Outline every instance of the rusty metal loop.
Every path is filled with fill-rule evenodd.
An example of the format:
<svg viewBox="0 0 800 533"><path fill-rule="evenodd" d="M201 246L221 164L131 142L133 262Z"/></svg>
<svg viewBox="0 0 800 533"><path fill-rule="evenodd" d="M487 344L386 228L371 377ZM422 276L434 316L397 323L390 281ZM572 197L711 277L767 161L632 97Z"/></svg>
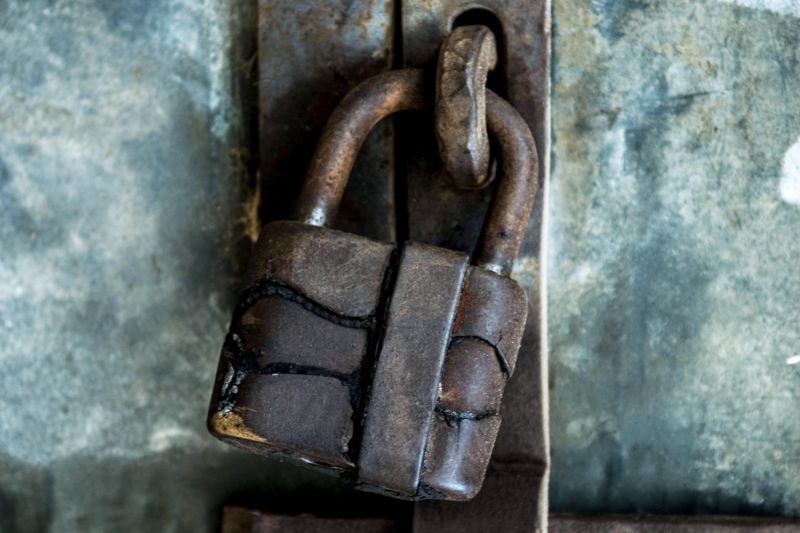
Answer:
<svg viewBox="0 0 800 533"><path fill-rule="evenodd" d="M398 111L426 108L424 74L420 69L402 69L379 74L358 85L342 101L332 114L324 130L311 162L298 201L296 217L299 221L316 226L325 226L333 221L358 152L373 126L383 118ZM487 88L486 95L486 115L488 130L498 143L502 177L498 183L490 210L482 231L481 242L475 257L477 265L504 275L510 274L522 240L538 186L538 158L532 134L524 120L512 106Z"/></svg>
<svg viewBox="0 0 800 533"><path fill-rule="evenodd" d="M327 123L310 164L297 206L296 218L309 224L323 226L333 221L358 152L373 126L383 118L399 111L425 108L425 103L423 71L414 69L405 69L385 72L368 79L350 91L333 112Z"/></svg>
<svg viewBox="0 0 800 533"><path fill-rule="evenodd" d="M503 275L510 274L519 251L538 189L538 154L533 136L527 124L518 111L488 88L486 94L487 125L489 133L494 137L499 148L500 176L488 215L482 230L481 241L475 260L477 265Z"/></svg>
<svg viewBox="0 0 800 533"><path fill-rule="evenodd" d="M447 172L459 188L474 189L487 185L490 181L490 149L486 125L486 84L489 71L495 69L498 59L497 46L494 34L488 27L480 25L456 27L444 41L439 54L436 83L435 126L440 155Z"/></svg>

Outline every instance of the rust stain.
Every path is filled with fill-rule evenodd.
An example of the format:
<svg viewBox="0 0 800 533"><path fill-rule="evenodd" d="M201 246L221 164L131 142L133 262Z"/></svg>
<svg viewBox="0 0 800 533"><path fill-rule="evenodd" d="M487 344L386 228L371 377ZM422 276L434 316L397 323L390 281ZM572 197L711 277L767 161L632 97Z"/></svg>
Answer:
<svg viewBox="0 0 800 533"><path fill-rule="evenodd" d="M210 428L216 433L222 436L231 437L263 443L268 442L263 437L253 432L245 423L241 416L235 410L224 414L216 413L211 417L209 424Z"/></svg>
<svg viewBox="0 0 800 533"><path fill-rule="evenodd" d="M254 243L258 240L260 229L260 222L259 211L261 203L261 180L256 178L254 188L245 199L243 207L243 213L241 221L244 227L244 234L250 241Z"/></svg>
<svg viewBox="0 0 800 533"><path fill-rule="evenodd" d="M245 148L241 148L233 150L231 155L232 165L232 173L250 181L253 183L252 187L248 187L242 203L242 216L236 221L243 226L242 234L246 237L253 243L257 242L260 232L260 212L262 198L261 179L257 171L254 179L250 180L247 171L250 155L249 151Z"/></svg>

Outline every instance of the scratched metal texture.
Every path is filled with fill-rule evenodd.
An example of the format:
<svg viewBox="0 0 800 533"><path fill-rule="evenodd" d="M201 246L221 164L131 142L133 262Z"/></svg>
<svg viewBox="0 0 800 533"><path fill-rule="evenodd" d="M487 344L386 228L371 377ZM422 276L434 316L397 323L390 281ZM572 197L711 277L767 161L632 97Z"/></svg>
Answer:
<svg viewBox="0 0 800 533"><path fill-rule="evenodd" d="M206 435L204 419L216 361L258 212L254 179L256 2L169 0L0 0L0 531L216 531L223 500L258 505L292 489L339 490L331 480L231 449ZM551 506L561 511L800 514L800 367L785 363L800 352L800 238L800 10L794 0L729 1L553 0L553 154L548 242L552 458Z"/></svg>

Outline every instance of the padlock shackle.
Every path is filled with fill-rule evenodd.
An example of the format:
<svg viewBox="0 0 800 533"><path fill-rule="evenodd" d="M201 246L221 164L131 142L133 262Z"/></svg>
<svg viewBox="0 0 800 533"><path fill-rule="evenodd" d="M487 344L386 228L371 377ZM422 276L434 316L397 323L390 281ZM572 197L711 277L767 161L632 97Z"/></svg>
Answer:
<svg viewBox="0 0 800 533"><path fill-rule="evenodd" d="M477 265L503 275L510 275L519 251L538 189L538 153L533 136L527 124L517 110L491 90L486 89L487 128L490 136L495 140L500 152L498 158L501 168L495 193L482 229L481 240L475 259Z"/></svg>
<svg viewBox="0 0 800 533"><path fill-rule="evenodd" d="M382 119L396 112L407 110L422 109L426 107L423 72L417 69L392 70L371 77L351 90L335 109L326 124L312 159L299 197L295 215L297 220L314 226L325 226L333 222L358 153L372 128Z"/></svg>
<svg viewBox="0 0 800 533"><path fill-rule="evenodd" d="M353 89L336 108L327 123L313 157L297 203L296 219L309 225L322 226L330 224L334 219L358 152L372 128L382 119L398 111L427 108L425 84L423 71L418 69L404 69L385 72L370 78ZM483 228L480 245L475 258L476 265L504 275L510 274L519 251L538 186L538 156L532 135L525 121L513 107L487 88L486 99L487 128L500 149L499 159L502 170L489 213Z"/></svg>

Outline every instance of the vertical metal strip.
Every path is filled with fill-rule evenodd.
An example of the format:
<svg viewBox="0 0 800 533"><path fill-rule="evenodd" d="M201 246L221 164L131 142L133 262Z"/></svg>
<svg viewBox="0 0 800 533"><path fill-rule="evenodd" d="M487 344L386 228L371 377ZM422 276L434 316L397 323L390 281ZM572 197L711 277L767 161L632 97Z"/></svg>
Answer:
<svg viewBox="0 0 800 533"><path fill-rule="evenodd" d="M404 65L434 69L439 45L457 17L467 10L484 9L486 13L470 16L471 20L494 17L501 25L499 71L505 74L505 95L523 116L534 134L540 158L540 191L530 220L515 274L528 290L531 308L517 368L506 390L502 413L503 421L484 488L474 501L466 503L425 502L415 505L414 533L440 533L500 529L511 532L545 531L547 526L547 480L548 466L546 304L543 234L545 221L550 139L549 106L550 78L550 0L480 0L475 3L458 0L402 0L401 19ZM432 135L424 136L423 118L409 117L402 128L416 132L414 139L405 146L406 154L396 154L409 160L407 177L410 238L469 252L474 249L488 203L488 191L456 191L449 177L441 172Z"/></svg>

